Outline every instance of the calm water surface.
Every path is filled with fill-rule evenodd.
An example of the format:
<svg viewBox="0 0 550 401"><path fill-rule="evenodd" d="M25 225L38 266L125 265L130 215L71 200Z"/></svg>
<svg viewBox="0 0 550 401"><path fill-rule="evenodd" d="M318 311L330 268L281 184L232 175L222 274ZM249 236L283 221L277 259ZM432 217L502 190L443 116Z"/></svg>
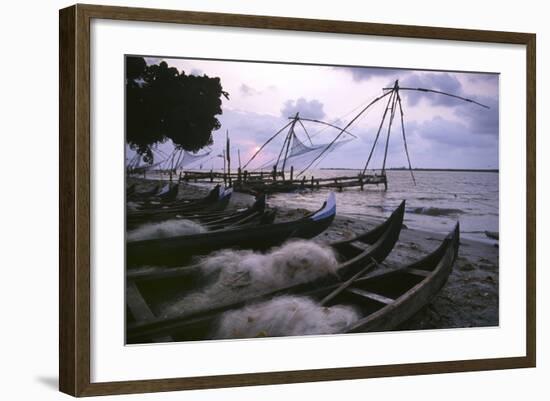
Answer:
<svg viewBox="0 0 550 401"><path fill-rule="evenodd" d="M407 201L405 223L408 227L443 233L450 231L456 221L460 221L462 234L466 238L488 241L484 231L499 231L499 174L486 172L415 172L416 184L415 186L408 171L388 171L388 190L384 191L382 186L365 186L365 190L361 191L357 188L348 188L341 192L336 192L338 214L353 217L365 216L372 217L386 217L403 200ZM296 207L315 209L326 199L328 189L318 191L303 191L295 193L270 195L269 202L273 206ZM314 177L352 176L359 171L343 170L317 170L313 172Z"/></svg>

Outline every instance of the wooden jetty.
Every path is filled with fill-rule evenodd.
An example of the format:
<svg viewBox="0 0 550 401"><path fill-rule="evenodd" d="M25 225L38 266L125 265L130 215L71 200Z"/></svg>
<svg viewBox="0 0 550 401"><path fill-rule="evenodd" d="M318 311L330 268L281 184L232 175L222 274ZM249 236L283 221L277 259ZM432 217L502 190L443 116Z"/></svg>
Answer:
<svg viewBox="0 0 550 401"><path fill-rule="evenodd" d="M296 190L329 188L341 191L345 188L357 187L362 191L365 185L384 185L384 189L387 190L387 182L386 175L360 175L354 176L343 176L328 178L316 178L312 176L307 180L305 176L301 179L297 179L272 181L252 181L243 180L234 182L234 188L239 191L252 194L263 193L291 192Z"/></svg>
<svg viewBox="0 0 550 401"><path fill-rule="evenodd" d="M231 173L230 162L230 156L229 135L226 136L226 146L223 153L224 161L223 172L183 171L180 175L180 180L184 182L222 182L227 186L231 186L236 191L253 194L264 193L289 192L306 189L312 190L324 188L335 189L341 191L345 188L357 187L363 190L365 185L384 185L384 189L387 189L387 178L384 170L379 174L368 174L364 170L359 175L324 178L304 175L304 170L295 176L293 163L303 157L309 158L308 162L317 160L319 154L332 151L357 136L332 124L321 121L301 118L298 112L289 122L266 141L246 163L242 168L239 155L239 167L236 173ZM261 170L251 171L246 168L266 146L287 129L282 146L276 159L271 166L271 171ZM314 144L308 132L305 128L303 121L311 122L335 128L339 131L339 136L347 134L347 138L338 142L334 140L329 144ZM309 144L304 143L297 137L295 128L301 125L309 141Z"/></svg>
<svg viewBox="0 0 550 401"><path fill-rule="evenodd" d="M368 174L360 173L356 175L341 176L325 178L316 177L312 176L308 177L294 178L294 170L291 166L289 178L282 172L278 171L274 168L271 173L263 172L253 172L243 171L239 168L236 173L208 171L210 172L186 171L180 172L180 182L202 182L217 183L222 182L226 185L230 185L235 191L252 194L265 193L290 192L300 190L315 190L325 188L341 191L346 188L358 188L362 191L366 185L383 185L385 190L387 190L387 178L385 172L378 174Z"/></svg>

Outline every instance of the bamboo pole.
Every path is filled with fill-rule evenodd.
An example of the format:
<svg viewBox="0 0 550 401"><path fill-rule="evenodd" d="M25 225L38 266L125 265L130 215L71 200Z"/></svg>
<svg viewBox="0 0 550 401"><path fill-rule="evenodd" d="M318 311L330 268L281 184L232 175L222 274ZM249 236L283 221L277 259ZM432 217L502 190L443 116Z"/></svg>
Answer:
<svg viewBox="0 0 550 401"><path fill-rule="evenodd" d="M227 171L229 184L231 187L232 182L231 175L230 161L231 163L230 152L230 144L229 133L227 129L226 131L226 147L227 167Z"/></svg>
<svg viewBox="0 0 550 401"><path fill-rule="evenodd" d="M471 103L473 103L484 108L489 109L490 109L490 107L468 98L466 98L448 93L431 89L421 88L400 87L399 89L402 90L417 91L424 92L428 92L442 95L447 96L461 100ZM384 90L387 90L391 88L389 88L384 88Z"/></svg>
<svg viewBox="0 0 550 401"><path fill-rule="evenodd" d="M222 150L223 160L223 177L224 185L227 185L226 178L226 159L225 150Z"/></svg>
<svg viewBox="0 0 550 401"><path fill-rule="evenodd" d="M283 181L285 181L285 170L286 162L288 157L288 153L290 148L290 143L292 139L295 135L295 129L296 121L297 123L299 117L299 113L297 112L295 116L292 124L289 130L289 134L286 148L285 155L283 160L282 173Z"/></svg>
<svg viewBox="0 0 550 401"><path fill-rule="evenodd" d="M245 169L248 165L269 143L283 131L291 124L292 124L292 120L284 126L271 137L261 146L247 162L244 166Z"/></svg>
<svg viewBox="0 0 550 401"><path fill-rule="evenodd" d="M365 174L371 159L382 129L387 113L389 106L393 96L394 91L393 90L387 93L388 94L392 94L389 99L382 117L376 136L372 147L368 157L364 168L362 173Z"/></svg>
<svg viewBox="0 0 550 401"><path fill-rule="evenodd" d="M387 133L383 162L382 167L382 173L385 174L385 167L386 163L389 144L389 140L391 133L391 129L394 118L397 104L397 92L398 82L396 79L395 86L395 94L393 98L391 109L392 110L390 116Z"/></svg>
<svg viewBox="0 0 550 401"><path fill-rule="evenodd" d="M404 144L405 152L407 157L409 168L410 173L413 181L413 183L416 187L416 183L412 167L408 150L407 142L406 138L404 122L404 114L400 97L399 92L397 92L397 96L400 112L401 117L401 121L402 135Z"/></svg>

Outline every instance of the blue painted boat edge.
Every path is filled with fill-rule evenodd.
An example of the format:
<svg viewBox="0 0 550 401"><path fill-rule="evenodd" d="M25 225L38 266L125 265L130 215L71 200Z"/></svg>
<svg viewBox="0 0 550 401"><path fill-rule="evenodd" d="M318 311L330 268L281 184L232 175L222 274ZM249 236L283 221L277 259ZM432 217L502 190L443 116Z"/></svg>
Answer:
<svg viewBox="0 0 550 401"><path fill-rule="evenodd" d="M225 187L223 185L219 185L218 183L218 198L221 199L222 199L225 192Z"/></svg>
<svg viewBox="0 0 550 401"><path fill-rule="evenodd" d="M223 199L227 197L230 197L233 191L233 188L227 188L222 191L220 191L221 195L220 194L220 199Z"/></svg>
<svg viewBox="0 0 550 401"><path fill-rule="evenodd" d="M324 207L320 210L310 217L310 219L314 221L318 221L320 220L336 214L336 198L334 192L330 192Z"/></svg>
<svg viewBox="0 0 550 401"><path fill-rule="evenodd" d="M161 196L167 193L170 189L170 184L165 184L160 190L157 194L156 196Z"/></svg>

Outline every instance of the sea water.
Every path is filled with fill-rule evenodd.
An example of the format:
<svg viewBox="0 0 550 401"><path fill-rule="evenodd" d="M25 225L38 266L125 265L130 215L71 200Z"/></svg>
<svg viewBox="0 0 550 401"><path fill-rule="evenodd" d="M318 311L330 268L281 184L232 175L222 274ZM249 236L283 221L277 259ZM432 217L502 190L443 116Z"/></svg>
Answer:
<svg viewBox="0 0 550 401"><path fill-rule="evenodd" d="M409 171L398 171L387 171L388 189L384 192L384 185L365 185L363 192L358 188L346 188L341 192L336 191L337 205L337 215L353 218L371 217L380 218L387 217L402 201L406 199L406 212L404 222L409 228L447 234L458 220L461 226L461 235L466 238L484 241L489 241L484 231L499 232L499 172L426 171L414 171L416 186ZM322 190L307 190L290 193L272 194L268 199L269 205L314 210L326 199L329 189ZM307 177L325 178L341 176L354 176L360 172L355 170L317 170L307 173Z"/></svg>

